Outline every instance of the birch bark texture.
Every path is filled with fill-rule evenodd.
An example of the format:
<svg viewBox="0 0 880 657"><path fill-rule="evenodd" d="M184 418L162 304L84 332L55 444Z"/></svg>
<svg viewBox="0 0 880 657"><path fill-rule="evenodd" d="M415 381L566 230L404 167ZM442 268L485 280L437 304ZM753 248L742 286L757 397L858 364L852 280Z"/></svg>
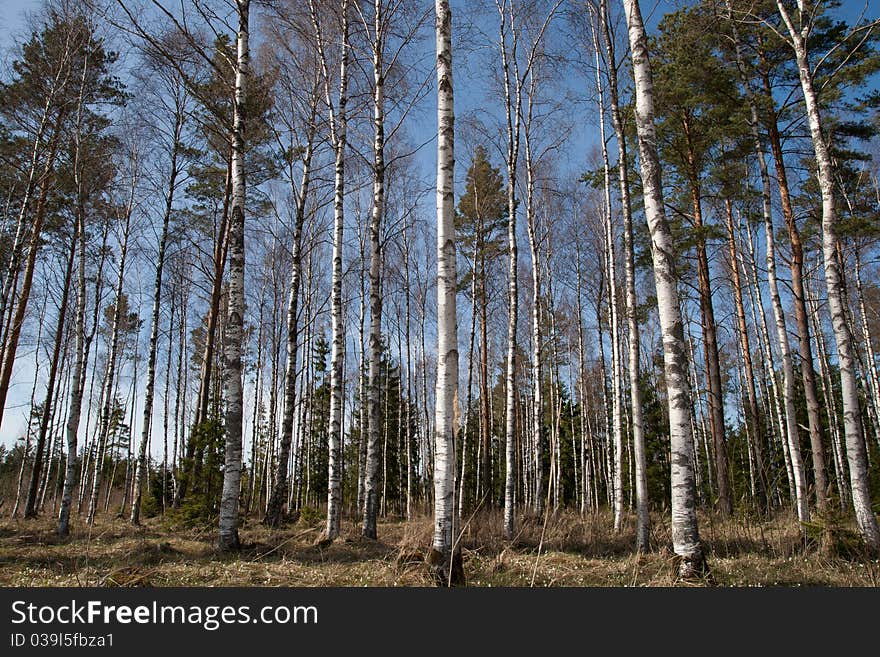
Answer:
<svg viewBox="0 0 880 657"><path fill-rule="evenodd" d="M608 75L611 119L618 149L618 178L621 207L624 224L623 229L625 269L625 307L628 335L627 365L630 382L630 402L631 424L635 470L636 507L637 515L636 549L646 553L650 548L650 523L642 398L640 384L640 340L638 320L638 300L636 292L635 259L630 189L627 174L627 145L620 108L615 48L610 29L607 0L600 0L600 24L608 60Z"/></svg>
<svg viewBox="0 0 880 657"><path fill-rule="evenodd" d="M818 100L808 57L807 41L813 21L811 16L806 15L802 4L798 2L799 26L795 24L783 1L777 0L777 8L789 34L789 43L794 50L816 162L818 178L822 199L822 247L827 295L836 345L843 406L844 432L852 498L857 524L867 547L874 553L880 552L880 529L872 509L868 481L867 459L859 401L859 394L856 370L854 341L848 321L846 303L844 297L844 280L838 253L840 243L837 231L838 222L834 194L834 168L823 132Z"/></svg>
<svg viewBox="0 0 880 657"><path fill-rule="evenodd" d="M500 43L504 81L507 134L506 162L507 166L508 232L508 338L505 368L505 419L505 490L503 523L505 537L510 541L514 537L516 484L516 405L515 376L518 303L518 286L517 282L518 252L516 229L516 171L519 147L519 122L521 106L521 87L518 74L514 78L516 95L512 97L510 59L515 60L517 52L517 32L511 28L513 37L512 56L508 53L506 40L508 12L513 13L506 0L496 0L500 18Z"/></svg>
<svg viewBox="0 0 880 657"><path fill-rule="evenodd" d="M233 110L231 179L232 185L231 219L229 229L229 297L225 331L224 357L225 393L225 447L223 480L220 504L218 548L222 551L231 551L240 549L238 532L239 520L239 503L242 461L243 397L242 367L243 321L245 306L244 281L245 267L245 207L246 177L244 155L244 102L249 71L249 20L250 0L236 0L238 19L237 48Z"/></svg>
<svg viewBox="0 0 880 657"><path fill-rule="evenodd" d="M647 36L638 0L623 0L626 17L635 85L635 115L638 138L640 171L643 186L645 213L650 233L654 276L664 352L664 371L667 389L671 451L671 505L673 550L680 558L679 575L684 578L699 577L707 572L707 565L699 535L695 504L695 490L690 418L690 396L687 361L687 353L674 264L674 243L664 210L661 172L658 154L654 118L653 83Z"/></svg>
<svg viewBox="0 0 880 657"><path fill-rule="evenodd" d="M329 81L323 56L321 57L326 96L329 112L331 140L335 156L334 193L333 262L331 303L331 328L332 336L330 377L328 502L324 535L325 540L333 540L339 535L342 498L341 476L342 472L343 371L343 360L345 333L342 294L343 264L342 256L344 229L345 160L346 138L346 110L348 75L348 0L343 0L341 8L342 16L342 36L338 109L338 114L334 114L330 98Z"/></svg>
<svg viewBox="0 0 880 657"><path fill-rule="evenodd" d="M458 394L458 346L456 300L457 283L454 214L454 103L451 37L451 12L448 0L435 0L435 20L437 63L437 95L438 147L436 206L437 214L437 331L438 337L435 424L434 505L434 532L430 561L439 582L448 585L462 581L460 560L455 568L454 540L455 516L455 446Z"/></svg>
<svg viewBox="0 0 880 657"><path fill-rule="evenodd" d="M380 401L382 340L381 333L382 307L381 275L380 268L382 255L380 234L385 200L385 112L384 89L385 77L384 50L386 9L382 0L374 0L374 20L372 40L373 88L373 122L374 132L373 155L373 194L369 230L370 260L369 272L370 286L369 368L368 383L368 438L365 469L365 503L362 533L365 538L377 538L377 522L380 498L380 424L381 414Z"/></svg>

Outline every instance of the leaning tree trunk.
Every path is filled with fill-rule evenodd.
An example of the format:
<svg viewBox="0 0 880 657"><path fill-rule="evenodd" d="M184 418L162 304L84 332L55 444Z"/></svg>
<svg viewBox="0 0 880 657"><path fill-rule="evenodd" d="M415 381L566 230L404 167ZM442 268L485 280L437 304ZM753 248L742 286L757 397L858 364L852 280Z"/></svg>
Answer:
<svg viewBox="0 0 880 657"><path fill-rule="evenodd" d="M611 117L618 148L618 174L624 225L625 289L626 313L628 332L628 348L627 361L630 383L630 405L635 472L637 519L636 544L637 550L647 552L650 548L650 516L649 512L643 412L640 384L640 346L637 299L635 285L635 260L630 192L627 174L627 151L623 120L620 111L616 62L614 44L610 34L606 0L600 0L600 9L602 16L601 25L608 58L608 73Z"/></svg>
<svg viewBox="0 0 880 657"><path fill-rule="evenodd" d="M871 506L866 453L859 402L858 382L856 378L853 337L848 323L843 295L843 274L837 252L839 244L832 160L823 134L818 102L807 52L807 38L811 21L804 24L801 30L796 29L783 3L777 0L777 7L786 25L795 54L818 171L818 178L822 196L822 242L827 295L837 350L843 404L844 432L854 508L859 529L866 544L872 552L880 552L880 529Z"/></svg>
<svg viewBox="0 0 880 657"><path fill-rule="evenodd" d="M623 0L627 20L635 83L635 111L646 218L650 232L657 299L664 349L664 369L668 399L671 450L672 526L673 549L681 559L679 574L683 577L694 577L706 571L707 566L698 530L695 504L693 458L690 430L690 396L683 325L678 294L674 243L664 208L660 164L657 152L654 119L653 85L647 38L638 0Z"/></svg>
<svg viewBox="0 0 880 657"><path fill-rule="evenodd" d="M53 407L56 393L56 382L66 321L69 296L70 283L72 276L79 230L79 222L75 223L62 286L62 294L58 314L56 330L49 370L46 395L42 407L42 411L35 449L33 465L25 506L24 517L29 518L36 517L38 510L37 499L42 468L43 453L52 415L50 411ZM50 449L48 455L48 463L51 464L52 454Z"/></svg>
<svg viewBox="0 0 880 657"><path fill-rule="evenodd" d="M242 464L242 438L243 402L242 369L243 319L245 304L244 284L245 262L245 187L246 183L244 153L244 104L249 58L249 0L237 0L238 19L237 50L232 136L232 202L229 241L230 264L228 313L226 322L224 347L226 394L224 471L219 513L219 529L218 546L221 551L237 550L240 546L238 533L240 484Z"/></svg>
<svg viewBox="0 0 880 657"><path fill-rule="evenodd" d="M823 434L813 360L810 332L804 293L804 251L791 200L781 140L777 124L777 116L773 102L772 90L768 68L764 63L764 55L761 51L762 67L761 75L766 103L771 104L767 126L768 139L775 166L781 209L791 245L790 271L794 314L797 328L800 367L804 388L804 397L806 403L813 469L815 482L816 508L821 514L827 509L827 482L823 443Z"/></svg>
<svg viewBox="0 0 880 657"><path fill-rule="evenodd" d="M205 330L205 345L202 353L196 409L192 426L194 428L207 419L214 362L215 344L223 290L223 274L226 264L229 241L229 206L231 195L231 167L227 166L223 205L219 227L213 252L213 273L211 294ZM173 506L178 508L187 493L191 479L195 479L196 432L191 430L186 445L181 465L178 469Z"/></svg>
<svg viewBox="0 0 880 657"><path fill-rule="evenodd" d="M36 267L37 255L43 245L42 234L43 223L46 215L46 209L53 179L52 173L60 139L60 126L65 112L61 111L57 117L50 148L42 174L39 194L32 224L23 278L17 301L8 330L4 335L2 362L0 366L0 424L2 424L3 416L14 364L16 359L18 343L21 335Z"/></svg>

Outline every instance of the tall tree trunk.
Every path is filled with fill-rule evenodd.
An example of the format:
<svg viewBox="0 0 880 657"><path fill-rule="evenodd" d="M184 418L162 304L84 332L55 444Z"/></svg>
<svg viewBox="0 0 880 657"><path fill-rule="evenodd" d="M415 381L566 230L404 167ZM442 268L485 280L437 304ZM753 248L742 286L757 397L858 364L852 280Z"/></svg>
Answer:
<svg viewBox="0 0 880 657"><path fill-rule="evenodd" d="M366 274L365 238L364 231L359 230L360 256L360 293L359 330L358 334L360 355L358 367L359 429L358 456L357 513L361 516L365 510L366 459L367 443L367 372L365 332L366 302L366 290L365 286ZM357 215L360 221L360 210Z"/></svg>
<svg viewBox="0 0 880 657"><path fill-rule="evenodd" d="M465 418L462 433L463 439L460 451L461 457L458 499L458 516L463 516L465 512L466 486L468 439L468 428L470 423L472 399L473 359L476 334L477 298L477 281L476 256L471 267L471 323L469 337L467 376L467 393L465 409ZM482 420L482 413L480 413L480 423Z"/></svg>
<svg viewBox="0 0 880 657"><path fill-rule="evenodd" d="M762 214L765 236L767 276L783 373L783 389L782 393L785 425L783 445L794 490L795 502L799 520L804 523L810 519L806 488L806 479L801 455L799 433L794 404L795 387L794 380L794 370L784 312L779 293L776 272L776 261L769 174L766 162L764 146L759 133L759 118L755 96L744 70L737 40L738 64L750 112L749 125L758 161L761 184ZM775 374L770 360L771 374L775 388Z"/></svg>
<svg viewBox="0 0 880 657"><path fill-rule="evenodd" d="M406 519L411 521L413 512L412 485L413 470L412 455L412 408L413 404L412 365L411 333L410 260L410 232L405 224L403 237L404 244L405 324L406 346L406 356L407 366L406 370L407 382L406 388L405 431L406 466L407 470L406 479ZM465 427L468 420L465 419ZM461 459L464 463L464 455Z"/></svg>
<svg viewBox="0 0 880 657"><path fill-rule="evenodd" d="M822 198L822 241L827 295L837 350L838 367L840 371L843 406L844 430L852 496L857 523L865 543L872 552L880 552L880 529L872 509L868 481L867 459L859 403L858 383L856 377L853 339L847 319L847 310L843 296L844 281L838 254L837 216L835 207L833 166L823 132L818 102L807 52L807 39L812 21L811 17L800 15L800 31L796 28L787 10L781 0L777 0L777 7L787 28L795 54L818 171L818 177Z"/></svg>
<svg viewBox="0 0 880 657"><path fill-rule="evenodd" d="M582 471L580 496L580 511L582 515L588 510L593 511L592 492L593 488L592 463L592 455L586 451L587 436L589 432L588 421L585 358L584 349L585 351L583 324L582 297L582 273L580 241L576 235L574 239L576 254L576 309L578 352L578 398L580 429L580 453L579 457Z"/></svg>
<svg viewBox="0 0 880 657"><path fill-rule="evenodd" d="M229 229L229 209L231 201L232 178L231 162L227 166L223 205L219 227L213 253L213 272L211 293L205 332L205 343L201 360L197 401L193 423L194 427L207 420L211 387L212 373L214 365L217 330L221 309L223 286L223 273L225 268L230 240ZM179 469L173 506L177 509L185 497L192 479L194 479L198 469L195 462L196 444L195 432L191 431L187 442L182 465Z"/></svg>
<svg viewBox="0 0 880 657"><path fill-rule="evenodd" d="M435 420L434 527L432 551L429 559L440 584L460 583L464 578L459 560L457 564L453 554L455 522L455 445L458 396L458 346L456 300L457 285L454 214L454 119L451 35L451 12L448 0L435 0L438 141L437 186L436 198L437 218L438 353Z"/></svg>
<svg viewBox="0 0 880 657"><path fill-rule="evenodd" d="M702 207L702 186L695 162L696 158L692 147L690 122L686 117L682 123L686 144L688 165L690 172L690 188L693 211L694 227L697 234L697 270L704 354L708 386L709 421L713 442L718 498L718 509L722 516L729 516L732 510L729 469L725 436L724 405L716 321L712 296L712 283L705 236Z"/></svg>
<svg viewBox="0 0 880 657"><path fill-rule="evenodd" d="M348 77L348 0L343 0L341 8L342 16L342 34L338 112L334 117L330 95L329 82L326 70L324 71L326 99L330 112L331 139L335 153L333 263L331 303L331 328L332 338L330 376L328 490L325 539L333 541L339 534L342 499L342 471L343 461L342 438L343 408L343 359L345 335L342 295L342 284L343 274L342 257L344 230L345 159L347 120L346 112Z"/></svg>
<svg viewBox="0 0 880 657"><path fill-rule="evenodd" d="M306 216L306 201L309 190L316 129L316 88L312 94L307 141L303 158L301 183L299 189L293 189L296 205L291 251L291 272L288 295L286 325L286 360L283 383L283 400L282 419L277 462L275 464L274 484L268 499L264 524L276 527L281 523L283 507L288 497L289 487L288 475L291 445L293 437L293 423L296 405L296 389L299 324L298 326L299 300L302 274L301 251L302 231ZM277 368L273 357L272 393L270 397L270 439L274 441L276 394L276 376ZM291 165L290 178L292 188L294 175Z"/></svg>
<svg viewBox="0 0 880 657"><path fill-rule="evenodd" d="M2 362L0 366L0 426L2 422L19 340L22 330L33 281L33 277L36 267L37 255L42 246L42 228L46 213L46 207L53 180L52 174L60 138L60 126L63 120L64 112L58 114L50 145L50 150L41 177L39 193L35 210L24 268L24 275L18 297L8 330L4 335Z"/></svg>
<svg viewBox="0 0 880 657"><path fill-rule="evenodd" d="M34 420L37 412L36 397L36 391L40 376L41 364L38 359L34 366L33 382L30 395L29 411L22 448L22 455L17 479L15 499L13 508L11 512L11 517L16 518L21 505L25 473L30 451ZM35 343L35 353L39 353L42 346L42 333L46 311L48 307L48 295L47 293L41 308Z"/></svg>
<svg viewBox="0 0 880 657"><path fill-rule="evenodd" d="M144 477L148 459L147 451L152 425L152 417L155 386L160 307L162 298L162 280L170 222L178 176L178 158L181 146L180 140L184 118L182 110L175 114L174 141L172 146L170 168L164 214L157 255L151 321L151 328L147 368L147 378L144 396L144 406L142 427L134 485L134 494L131 507L130 522L135 525L139 524Z"/></svg>
<svg viewBox="0 0 880 657"><path fill-rule="evenodd" d="M624 225L625 292L628 345L627 361L630 384L630 407L635 468L635 479L637 516L636 549L646 553L650 548L650 523L644 429L640 380L640 341L638 321L638 303L635 286L635 260L630 192L627 174L627 144L620 110L616 60L613 40L610 33L607 0L600 0L601 24L608 60L608 73L611 117L618 148L618 176Z"/></svg>
<svg viewBox="0 0 880 657"><path fill-rule="evenodd" d="M593 27L593 44L595 53L597 101L599 110L599 123L601 148L603 167L603 203L602 207L605 254L602 266L606 268L609 293L609 309L612 370L612 421L613 451L612 494L614 525L614 531L618 533L622 529L623 514L623 437L621 401L622 395L620 359L620 328L618 318L616 267L617 260L615 238L612 222L610 169L605 132L605 120L604 93L600 65L600 54L597 28ZM599 16L598 21L605 23L604 16ZM625 161L620 166L625 175ZM613 68L614 63L609 63L608 68Z"/></svg>
<svg viewBox="0 0 880 657"><path fill-rule="evenodd" d="M807 410L813 470L815 481L816 507L821 514L827 509L827 480L824 459L823 434L813 360L809 325L804 294L804 251L791 200L786 168L778 126L769 74L761 51L762 63L761 77L766 101L770 106L767 128L768 139L775 166L782 212L791 245L790 270L794 312L797 327L800 364Z"/></svg>
<svg viewBox="0 0 880 657"><path fill-rule="evenodd" d="M232 201L229 242L230 246L229 304L225 332L224 359L226 384L225 445L223 484L220 503L218 547L222 551L238 550L240 546L238 532L240 483L242 464L242 427L243 421L242 348L244 335L243 324L245 305L245 186L246 182L244 154L244 103L249 66L249 18L250 0L237 0L238 19L237 54L235 73L235 95L233 103L232 149Z"/></svg>
<svg viewBox="0 0 880 657"><path fill-rule="evenodd" d="M541 268L536 221L536 209L534 199L535 176L531 129L536 81L536 76L530 75L527 97L527 107L524 118L524 156L526 167L526 223L532 269L531 347L532 411L532 428L535 490L534 509L537 516L544 514L544 473L543 469L544 449L544 416L542 350L543 344L542 323Z"/></svg>
<svg viewBox="0 0 880 657"><path fill-rule="evenodd" d="M823 398L827 412L828 423L832 441L832 454L840 499L840 509L845 512L850 503L848 488L845 484L848 479L847 470L844 460L844 452L841 440L841 433L838 418L838 408L828 361L827 351L824 332L819 319L818 305L815 292L811 293L809 284L806 288L811 320L813 321L813 330L817 340L817 351L819 359L820 373L823 384Z"/></svg>
<svg viewBox="0 0 880 657"><path fill-rule="evenodd" d="M369 270L370 286L369 377L368 404L369 435L366 458L365 509L362 531L365 538L377 538L377 517L379 509L380 388L382 343L381 327L382 313L382 299L380 265L382 256L380 235L381 223L384 211L385 189L385 139L384 122L385 118L384 95L385 70L383 47L384 42L385 8L382 0L374 0L374 29L372 47L373 63L373 122L374 126L373 163L373 193L369 231L370 253L370 266Z"/></svg>
<svg viewBox="0 0 880 657"><path fill-rule="evenodd" d="M518 306L518 254L516 228L516 172L520 140L521 87L516 59L516 32L512 23L510 28L514 36L513 50L512 54L507 51L507 32L508 8L502 2L499 6L500 22L500 39L505 95L505 111L507 132L506 159L507 168L508 234L508 326L505 382L505 467L504 534L506 539L513 540L515 521L516 470L516 399L515 378ZM512 76L515 89L510 89ZM511 73L511 59L514 69ZM538 490L535 497L541 497Z"/></svg>
<svg viewBox="0 0 880 657"><path fill-rule="evenodd" d="M74 231L66 264L62 287L62 294L58 312L56 330L49 370L46 395L44 399L35 449L33 466L27 494L24 515L27 518L37 517L37 498L41 476L43 453L52 415L51 411L54 407L56 380L57 376L66 320L70 286L75 258L78 237L79 223L74 223ZM47 462L51 463L52 454L50 448Z"/></svg>
<svg viewBox="0 0 880 657"><path fill-rule="evenodd" d="M707 567L698 529L694 496L694 477L689 418L690 394L687 375L686 347L677 287L677 275L674 268L675 248L664 210L660 164L656 147L652 72L648 54L648 42L638 0L623 0L627 21L635 84L635 110L646 217L650 231L656 290L664 350L664 369L668 398L671 450L672 524L673 549L681 559L679 573L683 578L701 575Z"/></svg>
<svg viewBox="0 0 880 657"><path fill-rule="evenodd" d="M764 439L758 406L757 396L749 335L742 290L734 220L732 204L729 198L724 199L727 224L731 276L734 293L735 309L744 371L745 405L746 416L751 436L750 462L754 462L755 480L755 491L758 505L766 510L767 477L764 465L763 446Z"/></svg>

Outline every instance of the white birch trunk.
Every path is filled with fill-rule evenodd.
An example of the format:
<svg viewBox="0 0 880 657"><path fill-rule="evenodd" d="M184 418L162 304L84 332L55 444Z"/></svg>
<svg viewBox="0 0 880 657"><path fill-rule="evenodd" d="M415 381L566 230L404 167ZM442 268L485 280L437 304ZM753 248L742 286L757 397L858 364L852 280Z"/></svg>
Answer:
<svg viewBox="0 0 880 657"><path fill-rule="evenodd" d="M455 446L458 393L458 348L456 298L457 285L454 218L454 103L451 40L451 12L448 0L435 0L436 19L437 85L438 154L436 203L437 213L437 244L438 352L435 417L434 518L434 528L431 560L440 581L445 584L451 584L457 579L453 553L455 537Z"/></svg>
<svg viewBox="0 0 880 657"><path fill-rule="evenodd" d="M505 2L497 2L500 16L500 39L502 62L504 74L505 104L507 127L507 151L506 155L507 171L508 229L508 336L505 377L506 384L505 421L505 468L504 535L509 540L513 538L515 521L516 466L516 415L515 364L518 308L516 211L515 180L519 146L519 120L521 106L519 76L515 78L516 97L512 98L511 85L510 56L507 50L507 7ZM514 30L513 58L515 62L516 50L516 34ZM535 497L541 497L539 491Z"/></svg>
<svg viewBox="0 0 880 657"><path fill-rule="evenodd" d="M235 73L235 95L233 105L232 148L232 192L229 234L229 297L223 353L225 369L225 440L224 473L220 504L218 546L221 551L239 550L240 546L238 533L240 484L242 465L243 402L242 355L244 334L245 286L245 190L246 178L244 152L244 104L249 67L249 18L250 0L236 0L238 13L237 54Z"/></svg>
<svg viewBox="0 0 880 657"><path fill-rule="evenodd" d="M346 111L348 76L348 0L343 0L341 8L342 16L342 34L338 112L334 115L333 106L330 100L329 78L324 64L325 58L321 57L325 86L325 98L329 108L331 140L335 154L333 253L332 289L331 296L331 329L332 337L330 378L328 497L324 539L333 541L339 534L342 499L341 477L342 473L342 413L343 359L345 332L342 302L342 281L343 275L342 256L344 229L345 158L346 142Z"/></svg>
<svg viewBox="0 0 880 657"><path fill-rule="evenodd" d="M545 502L543 461L544 455L544 418L543 385L541 311L542 306L541 291L541 268L536 221L536 211L534 199L535 174L531 135L532 113L533 112L536 78L534 74L530 76L527 94L527 108L524 120L524 156L526 168L526 223L532 269L531 347L532 351L531 373L533 393L532 400L532 430L535 492L534 503L535 515L543 515ZM549 403L552 409L552 398Z"/></svg>
<svg viewBox="0 0 880 657"><path fill-rule="evenodd" d="M766 163L764 148L758 131L759 121L756 101L748 80L744 78L743 82L750 113L750 128L757 156L761 181L762 212L765 234L767 276L783 373L783 388L782 393L785 425L784 444L795 492L795 502L799 520L804 523L810 519L804 467L800 449L799 433L794 404L795 389L793 364L784 311L781 301L777 282L775 246L770 189L770 178Z"/></svg>
<svg viewBox="0 0 880 657"><path fill-rule="evenodd" d="M786 26L796 59L818 171L818 179L822 197L822 245L828 301L837 350L838 367L840 371L844 424L844 434L850 478L850 485L857 523L865 543L872 552L880 552L880 529L871 506L868 480L867 459L859 402L858 382L856 376L853 338L847 319L847 310L843 297L843 274L838 256L837 214L835 206L833 165L823 132L817 96L807 54L807 39L812 21L809 16L800 15L801 29L796 28L782 0L777 0L777 8Z"/></svg>
<svg viewBox="0 0 880 657"><path fill-rule="evenodd" d="M635 84L635 110L639 147L639 155L646 216L650 229L655 282L664 349L664 368L668 397L671 447L672 525L673 550L681 559L679 574L684 577L699 576L707 568L698 530L694 494L694 476L689 417L690 395L688 382L686 348L674 263L675 249L664 209L660 166L657 150L654 120L653 85L647 38L638 0L622 0L626 13Z"/></svg>
<svg viewBox="0 0 880 657"><path fill-rule="evenodd" d="M618 177L624 224L625 292L628 343L627 362L630 385L630 406L634 460L637 520L636 545L638 550L645 552L650 549L650 523L642 400L640 386L640 366L639 362L640 340L637 313L638 301L635 286L635 259L630 192L627 174L627 149L623 122L620 111L615 51L609 28L609 18L607 10L607 0L600 0L600 6L602 31L609 63L608 71L611 117L618 148Z"/></svg>
<svg viewBox="0 0 880 657"><path fill-rule="evenodd" d="M623 440L621 405L622 389L621 385L620 344L617 299L615 235L612 224L610 186L610 171L605 130L605 122L604 91L602 83L597 28L593 27L593 42L595 53L597 100L599 112L600 139L603 167L603 220L605 255L603 264L606 268L608 281L612 372L612 418L613 452L613 469L612 473L613 491L612 499L613 505L614 531L618 533L622 529L623 513ZM625 176L625 163L621 163L622 168ZM600 16L598 20L604 22L604 17ZM613 68L613 62L608 68Z"/></svg>
<svg viewBox="0 0 880 657"><path fill-rule="evenodd" d="M381 337L382 302L380 266L382 257L380 235L382 217L384 212L385 191L384 72L383 54L385 15L383 0L374 0L374 21L372 38L373 72L373 122L374 132L373 155L373 193L369 231L370 255L369 277L370 281L369 375L368 386L368 438L366 459L365 504L362 532L365 538L377 538L377 519L380 501L379 479L380 459L380 390L382 342Z"/></svg>

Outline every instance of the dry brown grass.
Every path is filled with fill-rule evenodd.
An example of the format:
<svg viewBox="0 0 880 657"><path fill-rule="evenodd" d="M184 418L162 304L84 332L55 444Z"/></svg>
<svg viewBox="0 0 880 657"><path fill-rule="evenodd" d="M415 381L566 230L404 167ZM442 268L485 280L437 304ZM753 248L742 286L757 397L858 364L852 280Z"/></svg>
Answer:
<svg viewBox="0 0 880 657"><path fill-rule="evenodd" d="M380 522L378 542L361 538L357 522L345 522L341 538L326 548L315 544L321 526L300 522L271 531L254 519L248 519L240 530L244 550L233 557L216 553L213 530L167 531L156 518L137 528L117 519L99 518L92 528L78 523L67 540L56 537L51 519L35 520L0 519L0 586L433 586L423 560L432 535L431 518ZM652 539L655 552L633 555L634 529L632 518L618 535L611 531L611 518L604 513L584 518L567 511L548 515L547 519L523 518L515 541L502 540L500 514L491 512L469 520L460 541L469 586L678 586L675 557L669 548L668 518L655 517ZM701 518L701 531L707 546L714 584L724 586L877 586L880 581L880 561L856 554L837 557L805 540L796 523L786 515L759 523L743 516L724 520L707 514Z"/></svg>

